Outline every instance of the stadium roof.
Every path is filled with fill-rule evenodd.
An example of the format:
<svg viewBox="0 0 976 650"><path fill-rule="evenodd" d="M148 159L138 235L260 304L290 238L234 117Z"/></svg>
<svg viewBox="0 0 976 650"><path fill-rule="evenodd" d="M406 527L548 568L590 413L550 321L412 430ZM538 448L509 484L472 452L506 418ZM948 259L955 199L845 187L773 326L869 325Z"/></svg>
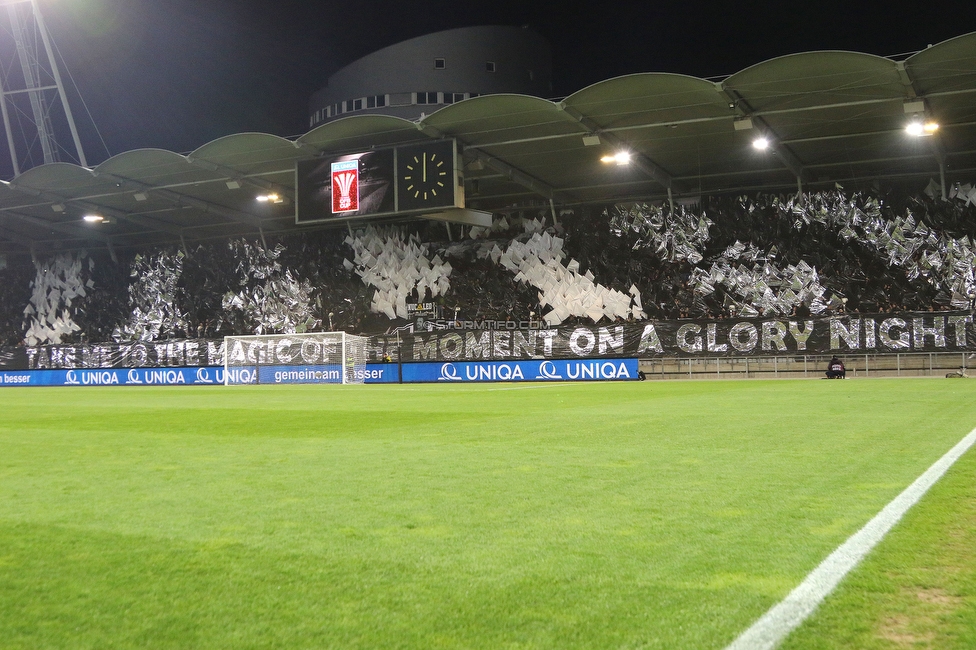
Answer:
<svg viewBox="0 0 976 650"><path fill-rule="evenodd" d="M449 105L415 122L382 115L358 115L327 123L294 140L258 133L235 134L215 140L186 155L155 149L134 150L114 156L92 169L62 162L33 168L0 187L0 252L186 244L199 240L309 229L294 223L295 162L319 156L447 137L456 138L464 154L467 207L504 212L530 206L558 206L684 197L735 191L790 191L840 183L878 180L971 181L976 173L976 31L935 45L901 61L856 52L822 51L783 56L755 65L718 82L668 73L636 74L602 81L557 102L521 95L488 95ZM911 137L904 128L917 112L941 125L933 136ZM630 165L600 163L601 156L625 149L633 153ZM256 195L273 192L285 198L282 203L256 202ZM105 216L109 223L89 224L81 219L89 211ZM751 142L764 134L771 145L763 152Z"/></svg>

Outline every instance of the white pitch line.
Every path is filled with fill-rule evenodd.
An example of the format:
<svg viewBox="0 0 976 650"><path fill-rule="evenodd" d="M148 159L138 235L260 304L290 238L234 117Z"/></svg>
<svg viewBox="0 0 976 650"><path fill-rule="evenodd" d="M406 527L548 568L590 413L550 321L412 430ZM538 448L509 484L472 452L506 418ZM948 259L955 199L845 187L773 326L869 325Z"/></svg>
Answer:
<svg viewBox="0 0 976 650"><path fill-rule="evenodd" d="M894 499L861 529L840 546L806 577L802 583L740 635L724 650L773 650L794 629L810 616L839 583L881 540L902 517L945 473L958 459L976 443L976 429L974 429Z"/></svg>

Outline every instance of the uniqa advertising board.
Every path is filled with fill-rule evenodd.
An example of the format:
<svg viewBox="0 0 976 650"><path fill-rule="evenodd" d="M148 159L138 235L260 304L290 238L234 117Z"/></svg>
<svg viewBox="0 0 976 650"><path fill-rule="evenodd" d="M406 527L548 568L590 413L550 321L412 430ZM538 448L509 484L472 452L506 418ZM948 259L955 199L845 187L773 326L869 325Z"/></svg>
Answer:
<svg viewBox="0 0 976 650"><path fill-rule="evenodd" d="M487 382L510 381L584 381L629 380L638 378L638 359L562 360L547 360L480 362L414 363L403 365L403 379L404 383L425 382Z"/></svg>
<svg viewBox="0 0 976 650"><path fill-rule="evenodd" d="M249 366L230 368L226 378L224 367L199 367L102 369L17 370L0 372L0 387L47 386L156 386L209 385L240 384L342 383L339 370L330 366ZM370 364L357 372L365 384L399 383L401 366L404 383L544 381L587 381L630 380L638 378L638 359L617 359L587 360L542 360L495 362L409 363L399 366L395 363Z"/></svg>

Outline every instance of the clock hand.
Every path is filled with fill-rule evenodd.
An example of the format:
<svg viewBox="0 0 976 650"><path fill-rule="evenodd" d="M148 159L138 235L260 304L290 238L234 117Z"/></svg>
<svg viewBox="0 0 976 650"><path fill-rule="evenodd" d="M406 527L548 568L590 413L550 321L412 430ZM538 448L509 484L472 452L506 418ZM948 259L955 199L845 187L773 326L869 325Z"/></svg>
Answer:
<svg viewBox="0 0 976 650"><path fill-rule="evenodd" d="M423 155L424 160L423 165L423 180L426 184L427 179L427 175L426 156L426 151Z"/></svg>

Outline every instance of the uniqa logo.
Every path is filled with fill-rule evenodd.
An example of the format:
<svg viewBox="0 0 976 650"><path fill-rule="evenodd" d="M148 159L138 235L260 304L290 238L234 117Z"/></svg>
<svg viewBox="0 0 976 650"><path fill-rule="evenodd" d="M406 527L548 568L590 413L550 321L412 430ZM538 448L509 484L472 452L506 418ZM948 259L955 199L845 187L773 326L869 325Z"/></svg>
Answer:
<svg viewBox="0 0 976 650"><path fill-rule="evenodd" d="M492 365L472 364L465 367L465 375L468 380L473 381L499 381L520 380L525 378L519 365L511 366L507 364Z"/></svg>
<svg viewBox="0 0 976 650"><path fill-rule="evenodd" d="M458 374L456 367L451 363L446 363L441 366L439 381L461 381L462 379Z"/></svg>
<svg viewBox="0 0 976 650"><path fill-rule="evenodd" d="M78 379L77 374L74 370L70 370L66 373L65 384L68 385L80 385L80 381Z"/></svg>
<svg viewBox="0 0 976 650"><path fill-rule="evenodd" d="M215 382L209 377L209 371L205 368L197 368L196 374L195 383L211 384Z"/></svg>
<svg viewBox="0 0 976 650"><path fill-rule="evenodd" d="M145 372L146 384L185 384L185 378L182 371L168 370L151 370Z"/></svg>
<svg viewBox="0 0 976 650"><path fill-rule="evenodd" d="M143 384L139 377L138 371L134 369L131 369L128 371L126 383L135 384Z"/></svg>
<svg viewBox="0 0 976 650"><path fill-rule="evenodd" d="M624 362L620 362L618 366L611 362L606 362L579 362L567 364L567 377L574 380L585 379L613 379L632 378Z"/></svg>
<svg viewBox="0 0 976 650"><path fill-rule="evenodd" d="M119 384L118 375L114 372L108 371L83 372L81 376L82 382L85 385L98 385Z"/></svg>
<svg viewBox="0 0 976 650"><path fill-rule="evenodd" d="M235 384L246 383L257 383L257 372L244 368L237 368L226 371L226 382ZM219 383L225 383L224 369L220 369L217 374Z"/></svg>
<svg viewBox="0 0 976 650"><path fill-rule="evenodd" d="M544 361L540 366L536 379L562 379L562 376L557 373L555 365L552 361Z"/></svg>

